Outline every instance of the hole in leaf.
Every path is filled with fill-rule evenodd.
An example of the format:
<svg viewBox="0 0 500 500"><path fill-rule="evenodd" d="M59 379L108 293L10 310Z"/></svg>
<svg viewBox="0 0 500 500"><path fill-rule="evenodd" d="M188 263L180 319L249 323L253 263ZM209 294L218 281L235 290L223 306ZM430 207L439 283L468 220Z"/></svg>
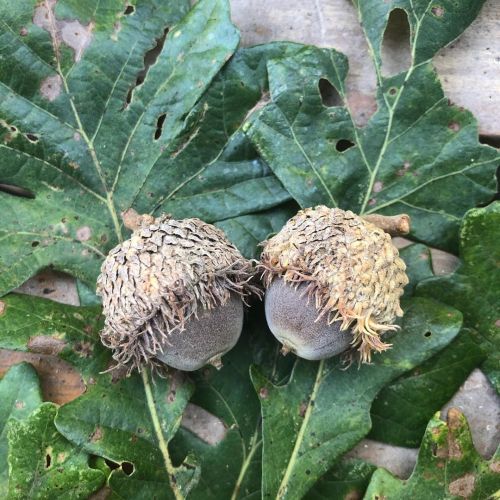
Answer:
<svg viewBox="0 0 500 500"><path fill-rule="evenodd" d="M479 137L479 142L482 144L486 144L490 146L494 147L498 149L500 148L500 138L499 136L481 135Z"/></svg>
<svg viewBox="0 0 500 500"><path fill-rule="evenodd" d="M32 247L36 247L38 246L40 242L38 241L33 241L31 244Z"/></svg>
<svg viewBox="0 0 500 500"><path fill-rule="evenodd" d="M27 198L31 199L35 199L35 194L31 191L22 187L14 185L0 183L0 191L14 196Z"/></svg>
<svg viewBox="0 0 500 500"><path fill-rule="evenodd" d="M382 57L382 74L385 76L392 76L407 70L411 65L410 27L408 22L407 13L402 9L397 8L391 11L384 34L381 53Z"/></svg>
<svg viewBox="0 0 500 500"><path fill-rule="evenodd" d="M46 454L45 461L45 468L50 468L51 464L51 456L50 454Z"/></svg>
<svg viewBox="0 0 500 500"><path fill-rule="evenodd" d="M154 47L145 53L144 58L144 65L142 70L138 73L135 84L130 88L127 94L124 109L129 105L131 101L133 96L133 92L141 85L142 85L151 66L155 64L158 57L164 45L166 37L169 31L169 27L166 27L161 37L158 38Z"/></svg>
<svg viewBox="0 0 500 500"><path fill-rule="evenodd" d="M430 335L432 335L430 331L426 331L428 332L424 333L424 337L428 338L432 336Z"/></svg>
<svg viewBox="0 0 500 500"><path fill-rule="evenodd" d="M29 141L33 143L37 143L39 139L39 137L37 135L29 133L28 134L27 132L26 137Z"/></svg>
<svg viewBox="0 0 500 500"><path fill-rule="evenodd" d="M445 11L443 7L438 5L431 7L431 13L436 17L441 17L443 16Z"/></svg>
<svg viewBox="0 0 500 500"><path fill-rule="evenodd" d="M395 87L391 87L388 92L389 92L390 95L393 96L397 93L397 88Z"/></svg>
<svg viewBox="0 0 500 500"><path fill-rule="evenodd" d="M124 11L124 15L130 15L134 13L135 11L135 9L133 5L127 5Z"/></svg>
<svg viewBox="0 0 500 500"><path fill-rule="evenodd" d="M121 463L121 467L124 473L128 476L132 475L134 471L134 465L130 462L126 462L126 461Z"/></svg>
<svg viewBox="0 0 500 500"><path fill-rule="evenodd" d="M330 82L330 81L322 77L319 81L318 85L323 105L327 107L339 106L343 104L342 98L334 86Z"/></svg>
<svg viewBox="0 0 500 500"><path fill-rule="evenodd" d="M166 114L164 113L158 117L157 122L155 134L154 136L155 140L157 140L161 137L163 124L165 120L166 116Z"/></svg>
<svg viewBox="0 0 500 500"><path fill-rule="evenodd" d="M347 139L341 139L336 143L335 147L338 152L343 152L352 147L356 145L351 141Z"/></svg>
<svg viewBox="0 0 500 500"><path fill-rule="evenodd" d="M120 466L121 465L117 463L110 460L106 458L104 460L108 467L112 470L118 469Z"/></svg>

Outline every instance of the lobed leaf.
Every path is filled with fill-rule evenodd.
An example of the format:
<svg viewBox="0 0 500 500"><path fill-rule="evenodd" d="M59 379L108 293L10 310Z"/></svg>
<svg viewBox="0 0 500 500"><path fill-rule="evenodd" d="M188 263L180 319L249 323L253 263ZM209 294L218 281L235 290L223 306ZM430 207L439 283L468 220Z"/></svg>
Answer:
<svg viewBox="0 0 500 500"><path fill-rule="evenodd" d="M374 500L381 498L399 499L414 498L437 498L445 500L449 499L466 498L473 500L492 498L498 491L500 466L498 451L490 461L483 460L474 447L466 418L456 409L449 409L447 423L443 422L437 413L429 423L422 443L414 471L408 480L403 481L394 477L384 469L379 469L374 473L364 498Z"/></svg>
<svg viewBox="0 0 500 500"><path fill-rule="evenodd" d="M376 469L376 466L358 459L351 459L349 460L343 460L319 480L311 489L304 498L308 500L327 500L332 498L336 498L346 500L361 498L367 487L370 481L371 476Z"/></svg>
<svg viewBox="0 0 500 500"><path fill-rule="evenodd" d="M370 438L398 446L413 447L418 447L424 434L428 421L436 411L449 401L472 371L483 362L486 356L478 345L477 332L463 328L454 340L441 351L392 383L382 389L373 402L370 413L373 425L369 435Z"/></svg>
<svg viewBox="0 0 500 500"><path fill-rule="evenodd" d="M0 275L0 294L13 289L46 265L70 273L93 287L103 258L127 233L119 214L129 208L156 215L166 211L179 218L195 216L224 225L249 256L255 252L254 240L263 238L282 216L271 210L291 198L238 130L249 110L259 101L267 86L266 59L297 51L293 44L277 44L240 51L219 74L238 44L238 33L229 20L228 0L200 0L188 13L189 1L137 0L130 13L122 0L79 2L72 0L21 0L13 9L10 2L0 2L0 53L3 63L0 72ZM251 238L241 230L252 223Z"/></svg>
<svg viewBox="0 0 500 500"><path fill-rule="evenodd" d="M38 499L60 497L71 499L85 499L105 483L105 475L99 470L88 467L88 455L76 448L58 432L54 424L54 419L57 412L57 405L50 403L44 403L24 421L10 420L8 430L9 453L8 457L10 473L8 498L17 499L33 498Z"/></svg>
<svg viewBox="0 0 500 500"><path fill-rule="evenodd" d="M500 281L500 245L500 202L495 202L486 207L469 211L463 221L460 234L460 253L463 263L456 273L450 276L431 278L422 282L417 288L417 295L432 297L458 308L464 313L464 325L477 331L480 338L479 343L488 357L482 368L498 391L500 390L500 289L498 285Z"/></svg>
<svg viewBox="0 0 500 500"><path fill-rule="evenodd" d="M123 491L148 493L149 497L167 498L172 495L162 456L158 447L141 379L138 374L128 377L123 373L105 372L111 365L110 353L100 344L98 331L102 325L99 307L73 307L34 297L11 294L1 298L3 313L0 317L0 348L23 351L51 353L65 360L81 374L86 390L81 396L59 408L55 422L58 432L81 450L114 462L120 466L113 470L108 480L110 487L116 492L126 496ZM177 431L183 411L192 393L193 387L189 381L180 376L170 376L166 379L158 378L153 386L153 395L165 438L168 442ZM193 458L189 457L176 471L188 491L200 472Z"/></svg>
<svg viewBox="0 0 500 500"><path fill-rule="evenodd" d="M498 150L479 143L476 119L468 112L451 105L444 95L431 61L437 51L455 38L473 21L483 2L471 0L457 2L446 0L435 5L425 0L393 0L389 1L357 0L356 6L369 46L377 77L377 110L364 127L357 126L347 103L346 81L348 66L346 57L334 50L305 47L293 56L268 61L271 101L254 114L243 128L261 155L297 202L304 208L320 204L348 209L360 214L380 213L385 214L408 213L412 218L412 238L439 248L456 251L458 245L456 236L462 216L471 207L491 200L496 188L495 171L499 161ZM382 76L381 44L390 13L395 8L403 8L407 14L411 33L411 59L408 70L393 76ZM327 80L342 104L330 106L321 98L320 83Z"/></svg>
<svg viewBox="0 0 500 500"><path fill-rule="evenodd" d="M37 375L34 369L28 363L22 363L12 367L0 381L0 490L0 498L7 498L8 490L8 469L7 454L8 450L7 433L9 419L23 420L29 416L32 411L39 407L42 402L41 394Z"/></svg>
<svg viewBox="0 0 500 500"><path fill-rule="evenodd" d="M372 364L343 370L338 357L316 363L297 360L288 384L281 386L273 385L257 368L251 371L253 383L261 401L263 424L263 496L283 498L301 498L322 475L326 473L339 458L369 432L371 425L369 411L373 400L382 387L403 373L417 366L444 347L457 335L461 325L461 314L457 311L432 300L413 299L407 304L401 332L392 339L393 348L382 355L377 356Z"/></svg>

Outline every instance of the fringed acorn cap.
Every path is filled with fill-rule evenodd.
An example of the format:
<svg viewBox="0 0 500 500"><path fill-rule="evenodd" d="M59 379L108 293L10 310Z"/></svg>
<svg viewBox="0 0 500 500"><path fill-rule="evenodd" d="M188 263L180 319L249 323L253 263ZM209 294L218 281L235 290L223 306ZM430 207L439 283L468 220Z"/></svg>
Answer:
<svg viewBox="0 0 500 500"><path fill-rule="evenodd" d="M103 263L97 282L97 293L102 297L105 326L101 334L103 344L113 350L113 358L121 365L125 365L131 370L147 362L155 364L155 356L168 347L169 335L176 330L182 331L190 318L197 315L197 308L209 309L225 304L234 292L244 300L250 294L259 291L250 282L254 272L252 266L227 239L221 230L198 219L173 220L167 214L156 219L148 216L138 216L139 225L130 238L112 249Z"/></svg>
<svg viewBox="0 0 500 500"><path fill-rule="evenodd" d="M371 223L349 211L318 206L300 211L297 215L290 219L279 233L263 244L264 248L261 258L264 284L267 288L275 277L281 277L286 282L298 283L309 282L305 293L314 298L319 317L326 317L330 324L338 320L342 320L341 331L350 328L353 334L352 346L359 351L361 361L369 363L372 349L380 353L391 346L381 340L380 335L386 331L398 328L393 323L395 317L403 314L399 301L408 279L405 273L406 266L393 245L389 235Z"/></svg>

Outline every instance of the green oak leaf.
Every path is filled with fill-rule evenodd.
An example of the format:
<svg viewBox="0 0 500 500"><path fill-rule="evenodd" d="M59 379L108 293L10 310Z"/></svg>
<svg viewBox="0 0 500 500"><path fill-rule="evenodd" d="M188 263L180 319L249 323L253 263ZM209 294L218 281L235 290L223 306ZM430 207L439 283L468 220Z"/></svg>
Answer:
<svg viewBox="0 0 500 500"><path fill-rule="evenodd" d="M128 377L116 371L106 372L111 365L110 352L101 345L98 334L102 324L99 307L74 307L30 296L11 294L1 298L3 313L0 317L0 348L21 351L52 353L65 360L79 372L86 387L84 394L59 408L55 424L62 435L87 453L108 459L120 465L109 477L107 485L124 496L126 491L144 494L144 498L169 498L173 496L154 430L142 380L138 373ZM184 409L192 393L192 384L182 376L170 375L166 378L156 378L152 385L153 397L164 436L167 443L176 432ZM193 487L200 473L195 458L188 457L175 471L181 488L186 491Z"/></svg>
<svg viewBox="0 0 500 500"><path fill-rule="evenodd" d="M475 0L444 0L435 5L427 0L389 0L385 1L357 0L355 4L369 46L377 77L376 112L364 127L357 126L347 105L346 82L348 63L345 56L332 49L306 47L294 56L269 60L270 102L252 115L243 128L261 155L297 202L304 208L319 204L351 210L360 214L378 213L387 214L408 213L412 218L411 238L435 247L455 251L458 245L456 236L462 216L471 207L491 200L496 189L495 172L500 156L496 149L479 143L477 124L471 113L450 104L444 94L436 73L432 66L432 58L437 51L456 38L473 21L484 2ZM411 60L407 71L389 77L382 75L381 45L390 13L395 8L404 9L408 16L411 35ZM338 93L342 105L330 106L323 103L319 83L326 79Z"/></svg>
<svg viewBox="0 0 500 500"><path fill-rule="evenodd" d="M318 481L304 497L307 500L329 500L331 499L354 500L362 497L370 481L371 476L377 468L373 465L358 459L350 459L341 461Z"/></svg>
<svg viewBox="0 0 500 500"><path fill-rule="evenodd" d="M460 234L460 254L463 264L453 275L429 279L422 282L417 288L417 295L429 296L460 309L464 316L464 325L477 331L480 337L480 343L489 357L482 367L488 377L500 393L500 267L500 201L483 208L469 210L463 221Z"/></svg>
<svg viewBox="0 0 500 500"><path fill-rule="evenodd" d="M430 250L427 246L420 244L413 244L398 251L400 256L405 262L406 266L406 273L409 279L409 283L404 287L404 298L408 298L414 295L415 288L419 282L426 278L434 276L432 268L431 254Z"/></svg>
<svg viewBox="0 0 500 500"><path fill-rule="evenodd" d="M473 500L483 500L492 497L497 492L500 479L500 455L498 451L491 460L485 461L475 450L466 418L456 409L451 409L448 413L447 424L441 420L438 412L429 423L421 445L415 469L409 479L405 481L396 478L384 469L378 469L373 475L365 495L364 500L375 500L384 498L388 500L430 498L443 500L465 498Z"/></svg>
<svg viewBox="0 0 500 500"><path fill-rule="evenodd" d="M102 377L80 397L60 408L56 423L58 430L70 440L89 453L103 457L121 465L111 473L108 483L113 492L121 498L151 498L166 499L174 496L170 486L169 479L155 436L141 378L136 375L117 381L110 374ZM170 376L165 379L157 377L152 385L155 403L164 437L168 443L177 431L185 407L192 393L192 385L181 377ZM188 456L175 470L174 474L178 489L187 494L196 483L200 473L196 457Z"/></svg>
<svg viewBox="0 0 500 500"><path fill-rule="evenodd" d="M77 448L58 432L54 424L54 419L57 413L57 406L52 403L44 403L23 421L9 420L8 435L9 450L8 454L9 470L9 499L43 499L50 498L85 499L105 483L105 475L99 470L90 468L88 464L89 456Z"/></svg>
<svg viewBox="0 0 500 500"><path fill-rule="evenodd" d="M298 51L292 44L278 44L242 50L220 71L237 47L239 36L229 17L228 0L201 0L189 11L189 0L139 0L128 6L123 0L58 0L8 2L0 0L0 213L0 294L13 289L41 268L51 265L94 286L102 259L127 233L120 214L131 207L142 213L170 213L179 218L195 216L210 222L220 222L247 255L255 253L255 243L284 219L280 208L277 214L272 209L291 197L262 161L239 128L267 88L267 56L278 57ZM152 63L144 78L145 62ZM244 231L251 227L250 236Z"/></svg>
<svg viewBox="0 0 500 500"><path fill-rule="evenodd" d="M0 299L0 304L4 311L0 318L0 348L9 350L49 354L56 354L78 369L85 384L91 383L95 376L109 361L109 354L101 345L97 333L102 325L101 307L82 308L69 306L27 295L11 294Z"/></svg>
<svg viewBox="0 0 500 500"><path fill-rule="evenodd" d="M382 389L375 399L371 408L372 428L369 435L373 439L399 446L418 447L428 422L432 415L447 402L466 379L472 370L484 361L485 356L478 345L478 333L465 327L456 338L439 353ZM405 298L413 296L418 283L427 278L434 276L431 264L431 253L429 248L420 244L414 244L400 250L400 255L405 261L410 282L405 288Z"/></svg>
<svg viewBox="0 0 500 500"><path fill-rule="evenodd" d="M298 208L294 202L290 202L265 212L238 217L216 223L226 234L231 241L237 241L240 249L246 257L260 259L261 249L259 244L278 232L291 217L297 213Z"/></svg>
<svg viewBox="0 0 500 500"><path fill-rule="evenodd" d="M441 351L383 389L376 397L371 408L371 415L373 426L369 434L370 438L398 446L413 447L418 447L424 434L428 422L434 413L450 400L475 367L479 366L486 357L484 353L478 345L477 332L463 328L455 339Z"/></svg>
<svg viewBox="0 0 500 500"><path fill-rule="evenodd" d="M406 304L401 331L392 338L393 348L382 355L376 356L372 364L352 367L344 371L338 357L316 363L297 359L293 372L288 382L282 386L273 385L257 368L251 371L253 383L261 401L263 424L263 497L300 499L321 476L327 472L339 458L369 432L371 426L370 417L370 405L380 389L405 372L420 364L447 345L459 333L462 319L459 311L431 300L413 299Z"/></svg>
<svg viewBox="0 0 500 500"><path fill-rule="evenodd" d="M10 368L3 378L0 381L0 498L7 498L8 488L8 473L7 452L8 448L7 435L8 419L13 418L19 420L25 419L30 413L40 406L42 402L41 392L37 375L32 366L26 363L21 363Z"/></svg>

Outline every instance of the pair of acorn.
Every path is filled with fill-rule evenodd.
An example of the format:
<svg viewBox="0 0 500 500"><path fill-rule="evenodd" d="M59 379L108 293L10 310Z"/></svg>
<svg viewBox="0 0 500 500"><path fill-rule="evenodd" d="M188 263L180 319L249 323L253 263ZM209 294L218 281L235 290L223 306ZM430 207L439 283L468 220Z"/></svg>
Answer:
<svg viewBox="0 0 500 500"><path fill-rule="evenodd" d="M349 211L318 206L301 211L287 222L281 231L264 243L260 262L256 265L242 256L221 230L198 219L176 220L167 215L156 218L129 213L124 223L134 230L131 237L110 251L102 266L96 292L102 296L105 326L101 334L103 344L113 350L113 359L132 370L149 363L166 365L186 371L196 370L207 364L220 365L221 356L235 346L243 326L244 306L252 295L262 296L259 277L265 289L265 313L270 330L283 345L282 353L293 352L298 356L310 360L325 359L349 350L357 350L362 361L369 361L372 350L380 352L391 346L380 339L384 332L398 328L393 323L395 317L402 315L399 300L408 281L404 264L387 233L372 219L360 217Z"/></svg>

